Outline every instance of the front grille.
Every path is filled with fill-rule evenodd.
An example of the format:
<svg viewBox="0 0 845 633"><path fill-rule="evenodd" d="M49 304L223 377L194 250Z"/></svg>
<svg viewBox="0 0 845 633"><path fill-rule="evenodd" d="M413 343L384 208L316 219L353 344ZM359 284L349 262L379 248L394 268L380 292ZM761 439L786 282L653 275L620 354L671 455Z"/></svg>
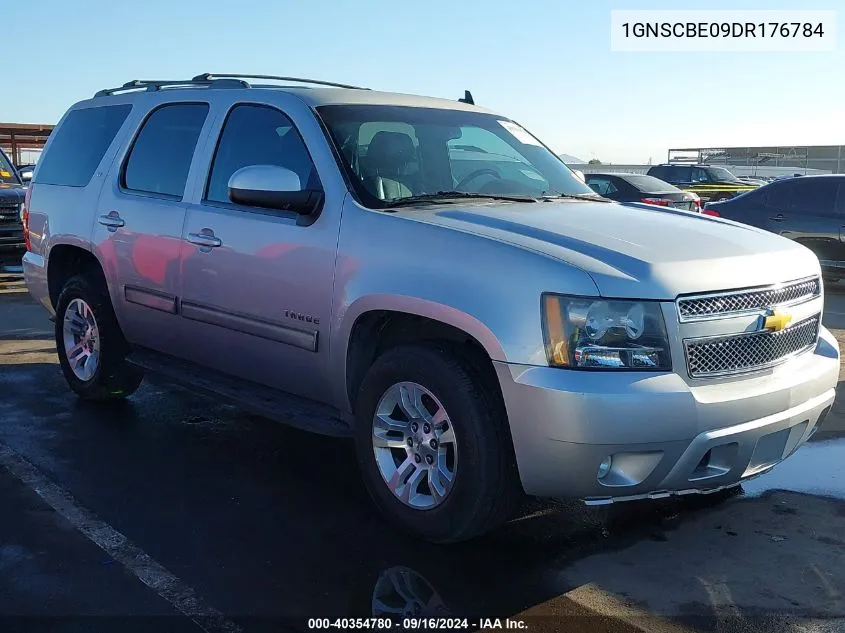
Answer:
<svg viewBox="0 0 845 633"><path fill-rule="evenodd" d="M770 308L775 306L799 303L821 296L821 282L817 277L782 285L772 286L725 293L716 293L678 299L678 309L681 322L730 316Z"/></svg>
<svg viewBox="0 0 845 633"><path fill-rule="evenodd" d="M19 203L12 206L0 205L0 224L5 224L20 223L20 207Z"/></svg>
<svg viewBox="0 0 845 633"><path fill-rule="evenodd" d="M766 331L745 334L694 339L684 341L689 374L694 378L733 374L747 372L773 366L795 355L811 348L816 343L820 317L816 315L778 332Z"/></svg>

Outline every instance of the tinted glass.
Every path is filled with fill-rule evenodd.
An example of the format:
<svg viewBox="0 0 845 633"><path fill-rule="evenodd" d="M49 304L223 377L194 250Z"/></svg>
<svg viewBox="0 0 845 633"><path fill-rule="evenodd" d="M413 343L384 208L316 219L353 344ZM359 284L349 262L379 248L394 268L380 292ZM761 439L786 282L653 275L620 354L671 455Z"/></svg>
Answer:
<svg viewBox="0 0 845 633"><path fill-rule="evenodd" d="M705 170L701 168L692 168L691 177L691 182L708 182L712 180L710 174Z"/></svg>
<svg viewBox="0 0 845 633"><path fill-rule="evenodd" d="M732 172L722 167L707 167L706 171L709 176L710 180L732 182L741 182Z"/></svg>
<svg viewBox="0 0 845 633"><path fill-rule="evenodd" d="M810 214L827 215L833 215L835 206L839 179L829 178L801 178L792 183L792 195L788 206L789 210Z"/></svg>
<svg viewBox="0 0 845 633"><path fill-rule="evenodd" d="M471 111L383 105L336 105L317 108L342 158L347 174L359 197L368 206L383 208L399 199L455 192L482 195L522 196L557 195L594 195L593 191L539 141L515 122L494 115Z"/></svg>
<svg viewBox="0 0 845 633"><path fill-rule="evenodd" d="M154 111L146 120L132 147L124 172L123 185L127 189L181 198L184 192L190 167L199 136L209 109L208 104L175 104L162 107Z"/></svg>
<svg viewBox="0 0 845 633"><path fill-rule="evenodd" d="M764 203L766 206L776 210L786 210L790 205L793 181L785 182L775 183L765 187L764 196Z"/></svg>
<svg viewBox="0 0 845 633"><path fill-rule="evenodd" d="M670 184L656 177L644 175L623 176L623 179L635 187L639 192L658 193L665 193L676 192L679 190Z"/></svg>
<svg viewBox="0 0 845 633"><path fill-rule="evenodd" d="M131 106L127 104L81 109L70 112L59 127L52 132L49 149L39 161L40 165L36 183L83 187L88 184L115 136L131 110Z"/></svg>
<svg viewBox="0 0 845 633"><path fill-rule="evenodd" d="M692 182L691 173L691 167L676 166L668 167L669 171L666 180L673 183L687 183Z"/></svg>
<svg viewBox="0 0 845 633"><path fill-rule="evenodd" d="M20 184L14 168L4 154L0 149L0 187L11 185L16 185Z"/></svg>
<svg viewBox="0 0 845 633"><path fill-rule="evenodd" d="M603 196L615 193L618 189L611 180L601 177L594 177L588 175L586 179L588 185L597 193Z"/></svg>
<svg viewBox="0 0 845 633"><path fill-rule="evenodd" d="M660 166L656 166L649 169L648 171L648 175L654 177L658 179L664 179L668 177L668 168Z"/></svg>
<svg viewBox="0 0 845 633"><path fill-rule="evenodd" d="M206 196L207 200L218 202L229 202L228 183L233 173L244 167L252 165L273 165L286 168L298 174L302 189L319 189L316 171L302 139L289 118L276 109L264 106L242 105L234 108L226 120L215 155Z"/></svg>

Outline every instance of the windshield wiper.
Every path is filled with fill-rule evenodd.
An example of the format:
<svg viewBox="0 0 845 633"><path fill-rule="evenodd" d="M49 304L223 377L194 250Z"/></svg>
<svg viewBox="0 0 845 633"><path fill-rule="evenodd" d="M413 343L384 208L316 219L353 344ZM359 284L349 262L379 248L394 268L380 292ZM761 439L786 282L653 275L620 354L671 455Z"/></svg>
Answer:
<svg viewBox="0 0 845 633"><path fill-rule="evenodd" d="M429 202L433 203L448 202L451 200L472 199L484 199L515 202L538 202L536 198L524 195L494 194L488 194L454 191L441 191L436 193L411 196L385 201L388 208Z"/></svg>
<svg viewBox="0 0 845 633"><path fill-rule="evenodd" d="M601 202L614 202L611 200L603 197L598 194L556 194L552 195L545 195L541 196L541 200L571 199Z"/></svg>

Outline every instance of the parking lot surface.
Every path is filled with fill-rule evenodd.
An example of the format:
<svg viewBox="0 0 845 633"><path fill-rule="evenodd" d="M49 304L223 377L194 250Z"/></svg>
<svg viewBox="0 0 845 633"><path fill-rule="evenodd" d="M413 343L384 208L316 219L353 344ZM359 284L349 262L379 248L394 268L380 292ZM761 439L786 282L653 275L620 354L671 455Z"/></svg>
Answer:
<svg viewBox="0 0 845 633"><path fill-rule="evenodd" d="M178 388L147 384L126 402L106 407L82 404L67 389L55 358L52 325L13 272L0 276L0 631L35 630L68 631L250 631L309 630L308 618L394 616L467 617L471 625L481 626L480 618L513 618L532 630L613 631L841 631L845 623L845 393L811 443L772 472L748 483L740 493L589 508L574 502L535 502L504 528L470 543L445 548L424 544L397 533L377 516L360 482L351 443L296 431ZM845 328L845 292L833 288L824 320L830 328Z"/></svg>

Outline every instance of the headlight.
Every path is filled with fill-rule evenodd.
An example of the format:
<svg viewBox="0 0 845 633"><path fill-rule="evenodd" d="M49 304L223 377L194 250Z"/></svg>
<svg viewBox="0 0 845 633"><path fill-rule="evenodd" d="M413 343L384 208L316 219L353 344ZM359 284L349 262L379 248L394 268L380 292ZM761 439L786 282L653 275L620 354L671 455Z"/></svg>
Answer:
<svg viewBox="0 0 845 633"><path fill-rule="evenodd" d="M624 301L571 297L549 294L543 294L543 326L547 358L551 366L589 369L652 370L667 371L672 369L667 333L659 303L652 301Z"/></svg>

